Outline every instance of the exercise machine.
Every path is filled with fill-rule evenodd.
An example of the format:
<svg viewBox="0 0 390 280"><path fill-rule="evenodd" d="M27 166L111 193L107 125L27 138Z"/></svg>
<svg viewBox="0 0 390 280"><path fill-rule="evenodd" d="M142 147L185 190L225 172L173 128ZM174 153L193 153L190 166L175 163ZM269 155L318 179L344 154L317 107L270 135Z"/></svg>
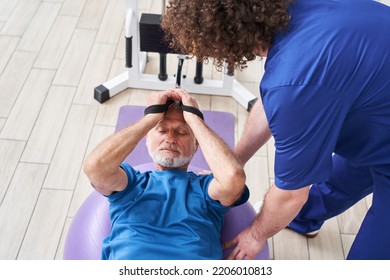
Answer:
<svg viewBox="0 0 390 280"><path fill-rule="evenodd" d="M160 27L161 19L165 11L165 0L162 1L162 14L142 14L139 21L136 0L126 0L126 6L125 34L126 50L126 71L118 76L101 84L94 89L94 97L98 102L103 103L117 94L128 88L134 88L156 90L164 90L169 88L180 87L191 93L227 96L232 97L249 111L257 99L254 95L234 78L234 71L228 71L227 65L224 66L221 80L204 79L202 75L203 70L203 66L202 62L196 62L196 73L194 79L184 79L182 73L183 65L188 58L186 54L178 54L178 63L176 75L168 76L166 70L167 54L176 54L163 39L163 32ZM160 59L159 75L148 74L144 73L148 52L154 52L159 53Z"/></svg>

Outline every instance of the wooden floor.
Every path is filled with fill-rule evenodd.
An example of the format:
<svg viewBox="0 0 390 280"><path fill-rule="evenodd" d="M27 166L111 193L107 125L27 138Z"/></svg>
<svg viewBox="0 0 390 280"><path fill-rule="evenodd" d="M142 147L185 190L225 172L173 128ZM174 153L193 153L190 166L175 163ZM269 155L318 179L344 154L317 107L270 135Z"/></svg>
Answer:
<svg viewBox="0 0 390 280"><path fill-rule="evenodd" d="M92 190L81 168L85 155L105 137L113 133L120 105L145 105L147 90L127 89L102 105L93 99L93 88L125 71L124 18L125 0L0 0L0 237L0 259L62 259L64 242L70 223L85 198ZM284 230L269 240L271 259L344 259L370 203L370 198L366 198L345 213L326 222L318 237L309 240L288 230ZM272 140L251 159L246 168L248 182L252 195L250 200L254 205L262 199L273 179L273 144ZM247 110L230 97L211 95L196 95L202 109L232 112L236 118L236 140L240 137L247 115ZM236 74L237 80L257 96L264 61L258 60L250 63L249 68ZM161 13L161 1L138 0L139 12ZM151 54L145 72L157 74L158 58ZM204 77L210 79L217 79L221 76L209 65L204 66ZM174 57L169 57L168 74L173 76L177 64ZM193 61L187 75L193 78Z"/></svg>

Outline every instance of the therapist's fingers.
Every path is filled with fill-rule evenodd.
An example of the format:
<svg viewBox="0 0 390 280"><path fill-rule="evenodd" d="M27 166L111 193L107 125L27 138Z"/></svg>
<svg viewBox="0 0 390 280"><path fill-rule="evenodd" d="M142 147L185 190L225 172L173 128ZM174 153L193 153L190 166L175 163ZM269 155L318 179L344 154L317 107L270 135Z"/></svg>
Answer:
<svg viewBox="0 0 390 280"><path fill-rule="evenodd" d="M237 256L240 252L240 251L237 247L233 249L231 253L230 253L226 259L229 260L235 260Z"/></svg>
<svg viewBox="0 0 390 280"><path fill-rule="evenodd" d="M224 249L228 249L232 247L237 245L238 244L238 240L237 236L235 237L234 238L227 241L222 244L222 248Z"/></svg>

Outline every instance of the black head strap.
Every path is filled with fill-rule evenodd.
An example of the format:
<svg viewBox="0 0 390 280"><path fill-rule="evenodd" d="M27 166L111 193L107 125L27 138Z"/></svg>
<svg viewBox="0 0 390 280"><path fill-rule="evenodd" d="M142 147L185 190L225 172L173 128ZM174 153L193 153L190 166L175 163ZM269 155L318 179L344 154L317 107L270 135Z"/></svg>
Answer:
<svg viewBox="0 0 390 280"><path fill-rule="evenodd" d="M150 107L145 108L144 112L144 116L145 115L153 113L165 113L168 109L171 104L175 102L173 100L169 100L164 104L154 105L148 106Z"/></svg>
<svg viewBox="0 0 390 280"><path fill-rule="evenodd" d="M169 107L175 101L171 100L169 100L164 104L152 105L144 109L144 115L150 114L153 113L166 113ZM181 101L178 104L180 108L184 111L192 113L196 115L203 120L204 120L204 118L202 112L198 109L194 107L184 105Z"/></svg>

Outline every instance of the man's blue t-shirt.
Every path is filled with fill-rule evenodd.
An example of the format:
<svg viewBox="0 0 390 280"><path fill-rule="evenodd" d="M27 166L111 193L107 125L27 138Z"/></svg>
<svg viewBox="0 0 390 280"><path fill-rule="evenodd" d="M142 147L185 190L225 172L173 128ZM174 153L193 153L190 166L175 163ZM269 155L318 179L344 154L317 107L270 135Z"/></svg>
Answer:
<svg viewBox="0 0 390 280"><path fill-rule="evenodd" d="M150 171L144 173L134 170L129 164L121 164L128 177L128 185L123 191L112 194L108 198L110 203L111 233L103 242L102 259L128 260L167 259L222 259L222 250L220 242L220 234L223 224L224 215L230 208L224 206L210 198L208 194L208 187L213 177L212 175L199 176L191 172L178 170ZM250 192L246 189L237 205L246 202Z"/></svg>
<svg viewBox="0 0 390 280"><path fill-rule="evenodd" d="M331 173L333 152L358 165L376 168L390 176L390 7L368 0L295 0L290 8L291 20L286 30L275 37L267 57L264 76L261 81L260 90L270 129L275 139L275 183L279 188L294 189L325 181Z"/></svg>

